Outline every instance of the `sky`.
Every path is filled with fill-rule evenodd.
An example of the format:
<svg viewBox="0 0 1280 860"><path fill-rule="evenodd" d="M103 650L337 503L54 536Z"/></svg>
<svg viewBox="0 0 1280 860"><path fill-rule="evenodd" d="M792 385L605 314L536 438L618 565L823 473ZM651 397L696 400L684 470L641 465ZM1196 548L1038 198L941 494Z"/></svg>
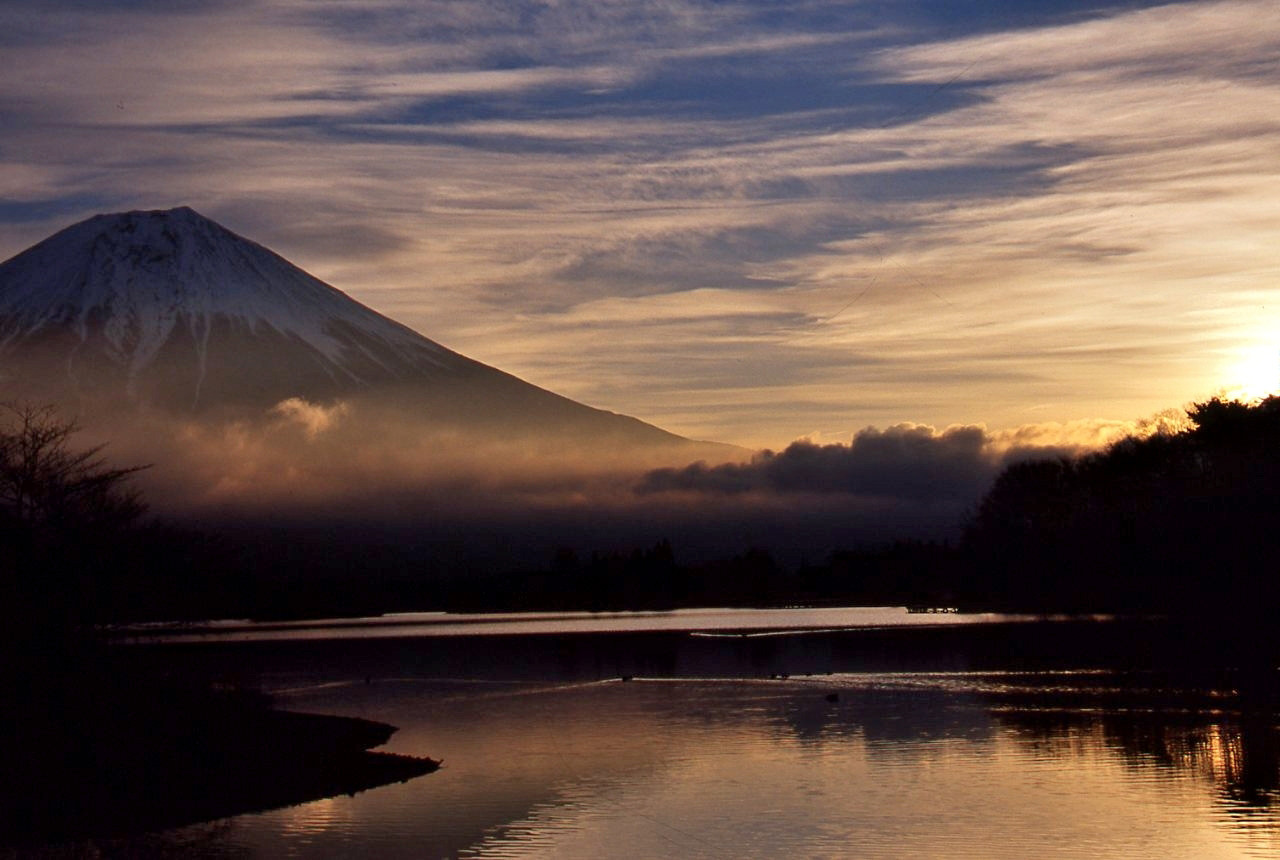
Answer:
<svg viewBox="0 0 1280 860"><path fill-rule="evenodd" d="M1100 442L1131 422L1224 390L1255 397L1280 386L1280 240L1280 7L1271 0L1157 4L1138 2L824 2L385 0L119 0L0 1L0 259L92 213L188 205L444 345L575 399L640 418L686 436L780 449L793 440L848 443L865 428L926 427L940 440L956 424L1049 443Z"/></svg>

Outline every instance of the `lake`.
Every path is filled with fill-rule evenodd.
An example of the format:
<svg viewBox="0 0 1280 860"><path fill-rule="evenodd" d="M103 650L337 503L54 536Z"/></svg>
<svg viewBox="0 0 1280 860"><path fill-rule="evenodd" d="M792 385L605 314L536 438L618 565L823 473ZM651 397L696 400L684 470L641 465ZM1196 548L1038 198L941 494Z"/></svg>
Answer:
<svg viewBox="0 0 1280 860"><path fill-rule="evenodd" d="M361 793L100 845L108 852L274 857L507 857L1222 858L1280 856L1280 746L1275 707L1275 667L1221 641L1161 622L919 614L863 610L712 610L618 615L428 616L258 625L232 622L181 629L147 629L146 645L128 645L140 657L230 682L257 685L289 709L365 717L400 726L386 751L444 759L441 771Z"/></svg>

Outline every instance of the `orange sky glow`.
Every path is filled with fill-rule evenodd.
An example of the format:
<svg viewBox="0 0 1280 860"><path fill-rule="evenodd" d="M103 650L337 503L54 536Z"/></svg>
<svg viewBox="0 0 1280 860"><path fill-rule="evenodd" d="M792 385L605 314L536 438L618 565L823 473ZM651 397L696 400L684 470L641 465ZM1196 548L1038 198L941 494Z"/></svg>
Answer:
<svg viewBox="0 0 1280 860"><path fill-rule="evenodd" d="M815 3L781 18L764 5L703 3L312 3L278 0L243 4L0 4L6 71L0 81L0 258L94 212L189 205L446 346L588 404L629 414L687 436L776 449L797 438L843 443L864 426L981 424L994 433L1104 441L1133 422L1221 391L1252 399L1280 387L1280 242L1280 9L1270 2L1032 4L1006 16L923 2L888 11L856 3Z"/></svg>

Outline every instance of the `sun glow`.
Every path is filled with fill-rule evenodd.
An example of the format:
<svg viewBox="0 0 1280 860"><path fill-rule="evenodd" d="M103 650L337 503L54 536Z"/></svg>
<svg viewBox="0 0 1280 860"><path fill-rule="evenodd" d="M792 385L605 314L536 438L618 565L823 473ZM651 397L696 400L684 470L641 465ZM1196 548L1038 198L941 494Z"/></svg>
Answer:
<svg viewBox="0 0 1280 860"><path fill-rule="evenodd" d="M1238 354L1235 362L1228 366L1223 378L1227 381L1226 393L1230 398L1248 402L1261 399L1280 391L1280 343L1265 343L1242 349Z"/></svg>

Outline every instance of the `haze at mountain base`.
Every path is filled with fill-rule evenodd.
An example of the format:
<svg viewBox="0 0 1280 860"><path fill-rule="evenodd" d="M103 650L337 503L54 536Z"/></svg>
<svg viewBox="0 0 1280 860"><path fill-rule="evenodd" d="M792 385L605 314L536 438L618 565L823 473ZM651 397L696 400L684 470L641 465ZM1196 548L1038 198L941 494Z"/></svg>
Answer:
<svg viewBox="0 0 1280 860"><path fill-rule="evenodd" d="M688 441L632 418L584 406L458 354L373 311L264 248L185 208L100 215L67 228L0 265L0 382L7 396L55 400L91 414L121 410L191 416L255 417L292 397L325 404L354 395L378 400L381 408L401 407L429 428L467 435L490 434L612 446L680 446Z"/></svg>
<svg viewBox="0 0 1280 860"><path fill-rule="evenodd" d="M186 208L96 216L66 229L0 265L0 397L58 403L115 462L154 464L137 480L157 513L244 529L320 530L380 544L413 559L458 558L460 566L543 563L558 545L591 549L644 546L669 538L685 554L712 556L765 545L794 560L864 541L953 535L1002 462L1003 450L983 428L898 428L860 433L852 446L797 447L757 457L732 446L690 441L632 418L582 405L457 354L352 300L269 251Z"/></svg>

